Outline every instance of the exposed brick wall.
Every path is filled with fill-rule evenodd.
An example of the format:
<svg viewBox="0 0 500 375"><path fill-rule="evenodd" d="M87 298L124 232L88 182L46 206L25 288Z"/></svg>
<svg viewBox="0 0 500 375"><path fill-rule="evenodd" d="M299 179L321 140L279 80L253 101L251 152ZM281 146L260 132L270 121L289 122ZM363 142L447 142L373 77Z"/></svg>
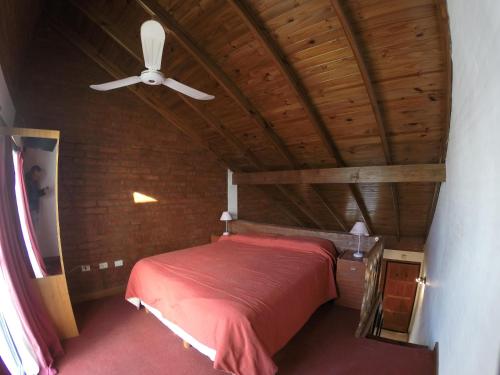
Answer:
<svg viewBox="0 0 500 375"><path fill-rule="evenodd" d="M19 94L15 100L18 111L18 126L61 130L59 174L59 194L61 239L70 292L74 296L125 284L132 265L142 257L166 251L208 242L210 233L222 231L222 224L218 220L221 212L226 206L226 184L225 169L210 155L166 123L163 119L126 89L105 93L94 92L87 87L91 83L105 82L112 79L77 49L47 27L40 27L30 49ZM134 204L131 195L134 190L158 198L158 203ZM124 259L125 267L100 271L96 268L99 262L112 262L117 259ZM79 269L69 271L81 264L91 264L92 272L81 273Z"/></svg>

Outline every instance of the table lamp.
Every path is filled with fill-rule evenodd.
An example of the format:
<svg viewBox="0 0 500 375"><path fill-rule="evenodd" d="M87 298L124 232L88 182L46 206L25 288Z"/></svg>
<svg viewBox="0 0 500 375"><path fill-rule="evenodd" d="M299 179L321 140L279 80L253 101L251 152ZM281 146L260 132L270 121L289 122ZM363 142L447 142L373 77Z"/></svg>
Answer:
<svg viewBox="0 0 500 375"><path fill-rule="evenodd" d="M358 247L357 252L352 255L357 258L362 258L364 253L360 252L360 243L361 237L362 235L367 236L369 235L368 231L364 222L356 222L350 231L351 234L359 236L358 237Z"/></svg>
<svg viewBox="0 0 500 375"><path fill-rule="evenodd" d="M231 215L228 211L224 211L221 216L220 219L220 221L225 221L226 229L224 233L222 234L226 236L230 234L228 230L228 221L230 221L232 220L232 216Z"/></svg>

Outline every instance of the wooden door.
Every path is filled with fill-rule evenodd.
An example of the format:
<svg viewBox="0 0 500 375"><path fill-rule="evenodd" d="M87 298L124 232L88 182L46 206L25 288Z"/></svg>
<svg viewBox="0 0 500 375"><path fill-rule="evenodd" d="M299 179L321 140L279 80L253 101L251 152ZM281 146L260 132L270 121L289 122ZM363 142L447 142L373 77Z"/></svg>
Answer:
<svg viewBox="0 0 500 375"><path fill-rule="evenodd" d="M383 328L386 329L401 332L408 332L409 325L413 309L417 286L416 279L419 275L420 271L420 264L388 261L386 271L383 304Z"/></svg>

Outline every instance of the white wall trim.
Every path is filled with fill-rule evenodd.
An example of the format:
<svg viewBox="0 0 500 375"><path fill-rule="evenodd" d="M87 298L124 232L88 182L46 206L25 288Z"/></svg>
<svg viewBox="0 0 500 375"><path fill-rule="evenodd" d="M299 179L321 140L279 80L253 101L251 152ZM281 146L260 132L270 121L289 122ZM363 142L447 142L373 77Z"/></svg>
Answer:
<svg viewBox="0 0 500 375"><path fill-rule="evenodd" d="M233 185L232 180L233 176L233 172L232 171L228 169L227 172L227 202L228 206L227 209L235 221L238 217L238 189L237 185Z"/></svg>

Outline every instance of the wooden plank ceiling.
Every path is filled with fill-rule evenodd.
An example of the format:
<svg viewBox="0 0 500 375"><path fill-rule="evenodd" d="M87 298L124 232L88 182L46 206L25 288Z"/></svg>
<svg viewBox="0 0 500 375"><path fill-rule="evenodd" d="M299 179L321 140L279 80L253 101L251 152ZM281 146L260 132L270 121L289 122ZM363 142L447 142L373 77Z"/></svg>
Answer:
<svg viewBox="0 0 500 375"><path fill-rule="evenodd" d="M131 90L161 114L169 124L175 126L234 170L251 171L437 163L443 160L449 122L451 68L446 10L440 0L202 0L49 0L46 5L46 14L53 26L115 78L137 75L143 68L139 31L141 23L150 18L159 20L168 31L162 66L165 74L216 96L215 100L205 103L195 102L163 87L134 86ZM424 237L433 214L437 183L377 183L321 185L270 185L263 188L301 225L337 230L348 230L356 220L364 220L372 233ZM102 94L103 100L113 92Z"/></svg>

